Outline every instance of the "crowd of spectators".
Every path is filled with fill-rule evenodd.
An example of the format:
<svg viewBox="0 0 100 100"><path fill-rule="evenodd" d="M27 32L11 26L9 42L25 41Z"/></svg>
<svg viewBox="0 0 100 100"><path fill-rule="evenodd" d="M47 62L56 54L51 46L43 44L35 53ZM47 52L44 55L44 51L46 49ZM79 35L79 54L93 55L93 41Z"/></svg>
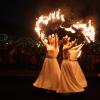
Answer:
<svg viewBox="0 0 100 100"><path fill-rule="evenodd" d="M0 69L37 69L37 70L41 68L43 63L43 61L45 57L45 48L43 46L39 47L18 47L15 45L3 44L5 45L1 45L0 48ZM99 71L100 73L100 52L95 52L94 54L93 50L89 49L85 50L87 49L83 49L81 56L79 58L79 62L81 66L84 69L82 70L89 71ZM61 51L58 56L58 61L60 65L62 59L61 55Z"/></svg>

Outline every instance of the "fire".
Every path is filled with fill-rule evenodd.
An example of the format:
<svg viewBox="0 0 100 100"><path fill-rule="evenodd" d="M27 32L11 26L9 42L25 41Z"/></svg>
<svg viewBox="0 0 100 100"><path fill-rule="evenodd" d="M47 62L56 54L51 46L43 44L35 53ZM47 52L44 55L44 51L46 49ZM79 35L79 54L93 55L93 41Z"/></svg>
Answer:
<svg viewBox="0 0 100 100"><path fill-rule="evenodd" d="M77 57L79 58L81 55L82 51L80 50Z"/></svg>
<svg viewBox="0 0 100 100"><path fill-rule="evenodd" d="M64 16L61 12L60 9L58 10L51 13L50 12L48 16L42 15L38 18L36 20L35 30L38 36L42 38L43 40L47 42L47 37L45 33L45 28L49 23L53 23L59 21L62 23L66 21L65 20ZM61 28L65 30L66 31L68 31L72 33L76 33L76 29L75 31L76 28L77 30L80 29L82 30L82 33L85 38L85 39L88 43L96 41L95 40L95 29L93 25L92 26L92 21L90 20L89 19L88 23L84 23L80 21L79 21L72 25L68 28L62 26L58 26Z"/></svg>
<svg viewBox="0 0 100 100"><path fill-rule="evenodd" d="M43 40L47 42L47 39L45 38L47 38L44 33L44 28L43 30L42 25L46 26L50 23L48 22L52 22L52 23L56 21L59 21L64 22L65 21L63 13L62 15L60 9L57 11L55 11L51 13L47 16L42 15L37 19L36 23L35 30L38 36L42 38Z"/></svg>
<svg viewBox="0 0 100 100"><path fill-rule="evenodd" d="M75 30L71 28L73 27L66 28L61 26L60 26L60 28L65 29L63 30L68 31L72 33L75 33Z"/></svg>
<svg viewBox="0 0 100 100"><path fill-rule="evenodd" d="M95 30L92 24L91 23L91 19L90 21L89 19L88 24L86 24L78 22L75 24L73 24L73 27L77 29L82 29L82 33L85 38L89 44L92 40L93 43L95 40Z"/></svg>
<svg viewBox="0 0 100 100"><path fill-rule="evenodd" d="M92 21L90 20L89 19L88 23L77 22L70 27L68 28L61 26L59 27L65 30L66 31L70 31L68 32L75 33L76 31L72 28L78 29L76 30L81 29L82 31L82 33L88 43L96 41L95 40L95 29L93 25L92 26Z"/></svg>

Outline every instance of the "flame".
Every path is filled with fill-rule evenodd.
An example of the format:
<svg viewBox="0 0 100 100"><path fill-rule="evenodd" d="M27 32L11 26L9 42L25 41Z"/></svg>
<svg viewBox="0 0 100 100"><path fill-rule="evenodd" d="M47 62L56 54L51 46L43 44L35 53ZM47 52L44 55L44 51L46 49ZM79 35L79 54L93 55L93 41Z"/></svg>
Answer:
<svg viewBox="0 0 100 100"><path fill-rule="evenodd" d="M51 13L47 16L42 15L38 18L37 19L36 23L35 30L38 36L42 38L43 40L47 42L47 39L45 38L47 38L44 33L44 28L43 30L42 25L46 26L50 23L48 22L52 22L52 23L56 21L59 21L64 22L65 21L63 13L62 15L60 9L57 11L53 11L55 12Z"/></svg>
<svg viewBox="0 0 100 100"><path fill-rule="evenodd" d="M91 23L91 19L90 21L89 19L88 24L86 24L78 22L75 24L73 24L73 27L77 29L82 29L82 33L89 44L92 40L93 43L95 40L95 30L92 24Z"/></svg>
<svg viewBox="0 0 100 100"><path fill-rule="evenodd" d="M63 14L61 14L60 8L59 10L55 11L51 13L50 12L48 16L42 15L38 18L36 20L35 30L38 36L42 38L43 40L47 42L47 38L45 34L45 28L49 23L53 23L57 21L65 22L65 19ZM81 21L74 23L76 24L71 25L71 27L67 28L62 26L58 26L61 28L65 30L66 31L68 31L72 33L76 33L76 30L72 28L81 29L82 29L82 33L88 43L96 41L95 40L95 29L93 25L92 26L92 21L90 20L89 19L88 23L82 23Z"/></svg>
<svg viewBox="0 0 100 100"><path fill-rule="evenodd" d="M80 50L77 57L79 58L82 52L81 50Z"/></svg>
<svg viewBox="0 0 100 100"><path fill-rule="evenodd" d="M76 31L73 28L76 28L76 29L82 29L82 34L83 34L83 36L84 36L88 43L90 43L92 41L93 42L95 41L95 28L93 27L93 25L92 25L92 21L90 20L88 21L88 24L86 23L77 22L70 27L68 28L60 26L60 28L64 29L65 31L70 31L71 33L75 33ZM72 28L72 27L74 27Z"/></svg>
<svg viewBox="0 0 100 100"><path fill-rule="evenodd" d="M67 28L60 26L60 28L64 29L66 31L71 31L69 32L74 33L77 32L73 29L72 28L72 27Z"/></svg>

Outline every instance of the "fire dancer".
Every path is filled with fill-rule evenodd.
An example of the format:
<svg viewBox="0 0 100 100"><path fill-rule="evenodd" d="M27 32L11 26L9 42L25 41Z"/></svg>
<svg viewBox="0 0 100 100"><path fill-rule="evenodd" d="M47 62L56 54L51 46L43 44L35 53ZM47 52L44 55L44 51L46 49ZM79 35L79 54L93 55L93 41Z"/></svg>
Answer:
<svg viewBox="0 0 100 100"><path fill-rule="evenodd" d="M45 60L44 61L42 69L37 79L33 84L35 87L42 88L48 90L56 91L57 90L60 77L60 68L57 60L57 56L59 52L58 37L56 33L55 35L53 34L51 35L49 35L48 38L49 43L45 43L41 38L41 40L45 46L47 51Z"/></svg>
<svg viewBox="0 0 100 100"><path fill-rule="evenodd" d="M62 47L63 53L63 60L61 64L61 74L60 78L59 87L57 91L57 93L65 93L63 94L69 93L67 94L72 93L83 92L85 87L87 86L87 82L85 77L83 73L77 60L78 54L81 49L83 46L83 44L82 43L76 46L72 46L74 47L71 46L76 42L70 43L72 44L68 46L69 42L68 37L66 38L67 39L63 38L63 49Z"/></svg>

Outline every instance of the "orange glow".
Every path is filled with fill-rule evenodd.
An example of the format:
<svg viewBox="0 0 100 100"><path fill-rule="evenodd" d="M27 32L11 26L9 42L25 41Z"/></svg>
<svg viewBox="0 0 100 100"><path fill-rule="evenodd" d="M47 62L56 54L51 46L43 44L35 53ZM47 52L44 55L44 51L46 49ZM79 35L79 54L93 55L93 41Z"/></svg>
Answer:
<svg viewBox="0 0 100 100"><path fill-rule="evenodd" d="M63 13L62 15L60 9L57 11L53 11L55 12L51 13L47 16L42 15L37 19L36 23L35 30L38 36L42 38L43 40L47 42L47 38L44 33L44 31L42 27L42 25L43 25L47 26L50 21L52 22L59 21L64 22L65 21Z"/></svg>

